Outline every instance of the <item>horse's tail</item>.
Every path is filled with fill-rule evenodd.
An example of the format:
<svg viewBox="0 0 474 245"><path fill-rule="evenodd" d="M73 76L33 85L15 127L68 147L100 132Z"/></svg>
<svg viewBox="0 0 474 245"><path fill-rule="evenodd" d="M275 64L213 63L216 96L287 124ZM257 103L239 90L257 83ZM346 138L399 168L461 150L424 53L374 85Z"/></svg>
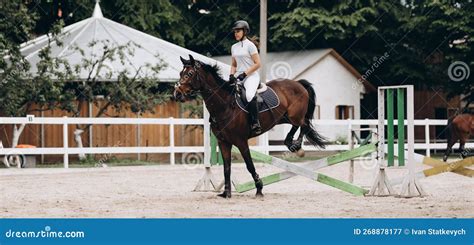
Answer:
<svg viewBox="0 0 474 245"><path fill-rule="evenodd" d="M313 120L314 113L316 106L316 94L310 82L306 81L308 80L300 79L302 80L298 80L298 81L307 91L309 95L308 107L307 111L305 115L305 125L302 127L306 127L306 132L305 136L308 141L314 145L324 149L326 144L327 144L327 139L319 134L314 128L314 127L311 122L312 118Z"/></svg>

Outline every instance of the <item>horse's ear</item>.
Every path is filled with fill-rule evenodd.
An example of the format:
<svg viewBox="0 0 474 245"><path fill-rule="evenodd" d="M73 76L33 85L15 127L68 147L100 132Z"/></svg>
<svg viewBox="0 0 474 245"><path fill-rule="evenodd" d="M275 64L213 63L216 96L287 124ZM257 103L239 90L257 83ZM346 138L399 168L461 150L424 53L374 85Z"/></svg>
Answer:
<svg viewBox="0 0 474 245"><path fill-rule="evenodd" d="M186 60L180 56L180 59L183 64L183 65L187 63L187 60Z"/></svg>
<svg viewBox="0 0 474 245"><path fill-rule="evenodd" d="M190 58L191 65L194 65L195 63L195 61L192 55L189 54L189 58Z"/></svg>

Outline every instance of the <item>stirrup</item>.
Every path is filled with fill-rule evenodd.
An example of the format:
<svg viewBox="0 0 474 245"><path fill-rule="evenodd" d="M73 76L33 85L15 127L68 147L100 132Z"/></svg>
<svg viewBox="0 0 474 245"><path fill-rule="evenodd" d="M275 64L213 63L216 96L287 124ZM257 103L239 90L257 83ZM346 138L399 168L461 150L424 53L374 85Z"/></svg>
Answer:
<svg viewBox="0 0 474 245"><path fill-rule="evenodd" d="M260 123L257 122L257 123L251 125L251 131L256 132L254 133L259 134L263 131L262 130Z"/></svg>

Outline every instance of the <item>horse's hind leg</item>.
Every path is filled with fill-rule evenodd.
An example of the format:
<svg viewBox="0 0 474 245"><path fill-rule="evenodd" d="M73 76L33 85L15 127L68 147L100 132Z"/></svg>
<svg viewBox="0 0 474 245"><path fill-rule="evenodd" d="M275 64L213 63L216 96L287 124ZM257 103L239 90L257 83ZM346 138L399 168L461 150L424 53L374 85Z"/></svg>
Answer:
<svg viewBox="0 0 474 245"><path fill-rule="evenodd" d="M301 128L300 135L299 134L297 139L296 139L294 144L292 145L295 146L297 151L301 149L301 145L303 144L303 136L305 136L308 131L308 127L305 125L304 124Z"/></svg>
<svg viewBox="0 0 474 245"><path fill-rule="evenodd" d="M305 154L304 150L302 150L303 137L307 134L309 128L305 125L304 124L301 128L300 133L298 137L294 142L292 148L296 150L294 151L297 151L297 155L300 157L303 157Z"/></svg>
<svg viewBox="0 0 474 245"><path fill-rule="evenodd" d="M468 155L468 153L465 149L465 144L466 140L465 138L461 138L460 141L460 145L459 149L461 156L463 159L467 157L466 156Z"/></svg>
<svg viewBox="0 0 474 245"><path fill-rule="evenodd" d="M296 151L300 149L296 147L293 141L293 138L295 134L299 127L300 126L296 126L292 125L292 127L288 134L287 135L284 141L284 143L291 152L295 152ZM301 146L300 147L301 149Z"/></svg>
<svg viewBox="0 0 474 245"><path fill-rule="evenodd" d="M452 139L448 139L448 141L447 148L443 157L443 161L446 162L449 156L452 151L452 146L455 144L456 140Z"/></svg>
<svg viewBox="0 0 474 245"><path fill-rule="evenodd" d="M262 188L263 190L263 183L256 171L250 152L249 147L247 142L245 141L240 144L236 145L239 149L244 160L248 171L251 175L255 183L256 189L257 189L256 194L257 197L263 197Z"/></svg>

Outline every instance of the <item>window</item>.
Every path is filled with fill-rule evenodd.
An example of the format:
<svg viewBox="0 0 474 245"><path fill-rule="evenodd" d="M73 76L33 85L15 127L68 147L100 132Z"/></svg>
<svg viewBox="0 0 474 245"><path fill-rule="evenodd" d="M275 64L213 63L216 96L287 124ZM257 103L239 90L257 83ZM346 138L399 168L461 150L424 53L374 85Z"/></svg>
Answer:
<svg viewBox="0 0 474 245"><path fill-rule="evenodd" d="M336 119L342 120L347 119L354 119L354 106L340 105L338 106L336 106Z"/></svg>
<svg viewBox="0 0 474 245"><path fill-rule="evenodd" d="M315 119L321 119L320 116L320 105L316 105L313 117Z"/></svg>

